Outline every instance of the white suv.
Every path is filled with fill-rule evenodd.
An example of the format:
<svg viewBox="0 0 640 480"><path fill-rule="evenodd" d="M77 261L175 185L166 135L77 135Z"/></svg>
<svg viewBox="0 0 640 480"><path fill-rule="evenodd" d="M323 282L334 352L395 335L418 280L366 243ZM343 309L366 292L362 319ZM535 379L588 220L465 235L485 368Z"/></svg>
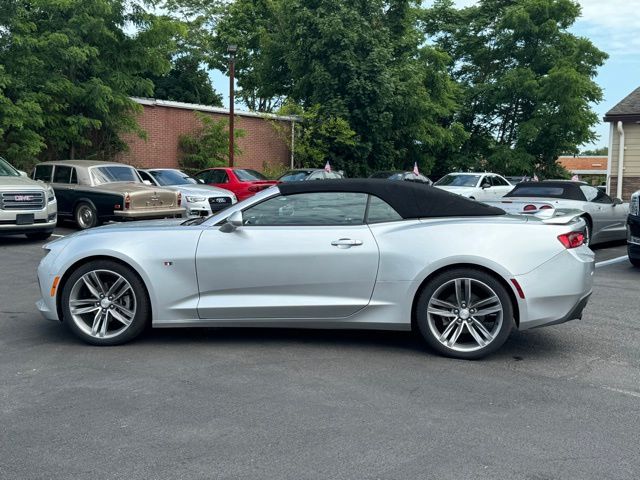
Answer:
<svg viewBox="0 0 640 480"><path fill-rule="evenodd" d="M28 238L37 239L45 239L51 236L57 222L57 203L53 189L40 182L29 179L24 172L20 172L0 157L0 235L11 234L25 234Z"/></svg>
<svg viewBox="0 0 640 480"><path fill-rule="evenodd" d="M497 201L512 190L515 187L503 177L499 175L491 173L451 173L438 180L434 185L435 187L473 199L480 201Z"/></svg>

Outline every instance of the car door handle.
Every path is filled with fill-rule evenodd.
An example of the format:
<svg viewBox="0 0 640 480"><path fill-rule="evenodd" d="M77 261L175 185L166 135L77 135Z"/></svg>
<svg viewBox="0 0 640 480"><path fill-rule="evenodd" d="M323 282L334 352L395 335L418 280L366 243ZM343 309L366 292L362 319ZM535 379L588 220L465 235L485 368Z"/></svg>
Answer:
<svg viewBox="0 0 640 480"><path fill-rule="evenodd" d="M360 240L355 240L347 238L340 238L342 239L332 241L330 245L340 248L349 248L353 246L359 246L363 244L364 243Z"/></svg>

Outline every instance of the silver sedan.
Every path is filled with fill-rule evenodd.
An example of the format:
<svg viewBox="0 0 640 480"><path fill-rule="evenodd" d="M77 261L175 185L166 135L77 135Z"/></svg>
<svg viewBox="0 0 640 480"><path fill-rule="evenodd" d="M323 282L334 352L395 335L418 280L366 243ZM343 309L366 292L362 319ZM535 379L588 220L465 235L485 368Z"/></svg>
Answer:
<svg viewBox="0 0 640 480"><path fill-rule="evenodd" d="M524 213L534 214L544 209L569 210L579 210L585 222L585 244L590 245L609 241L622 240L626 239L626 222L629 211L629 204L619 199L613 199L599 189L582 182L568 181L544 181L542 182L524 182L517 184L513 190L503 197L499 206L513 213Z"/></svg>
<svg viewBox="0 0 640 480"><path fill-rule="evenodd" d="M548 224L539 219L509 216L499 209L421 184L375 180L340 180L320 182L301 182L277 185L212 217L179 222L172 220L111 225L86 231L49 243L38 271L42 297L37 306L46 318L61 321L82 340L97 345L121 344L138 336L150 322L153 327L272 327L418 330L431 347L444 355L462 358L477 358L493 352L503 344L513 328L526 329L579 318L591 292L595 256L583 243L584 222L573 218Z"/></svg>

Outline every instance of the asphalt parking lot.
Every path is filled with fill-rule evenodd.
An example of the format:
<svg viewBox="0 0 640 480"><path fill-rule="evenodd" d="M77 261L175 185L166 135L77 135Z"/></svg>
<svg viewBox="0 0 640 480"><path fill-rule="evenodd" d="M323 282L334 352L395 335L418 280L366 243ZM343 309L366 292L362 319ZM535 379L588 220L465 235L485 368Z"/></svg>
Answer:
<svg viewBox="0 0 640 480"><path fill-rule="evenodd" d="M35 269L42 255L41 243L17 237L0 240L0 479L102 478L235 479L391 479L422 478L445 479L636 479L640 470L638 435L640 428L640 271L617 259L626 252L623 244L606 245L596 251L598 262L615 261L597 268L594 293L582 321L514 334L498 353L482 361L457 361L436 356L411 333L323 331L215 329L160 330L148 332L137 342L120 347L100 348L83 345L60 324L43 320L34 306L38 293ZM64 236L72 230L64 228L55 232Z"/></svg>

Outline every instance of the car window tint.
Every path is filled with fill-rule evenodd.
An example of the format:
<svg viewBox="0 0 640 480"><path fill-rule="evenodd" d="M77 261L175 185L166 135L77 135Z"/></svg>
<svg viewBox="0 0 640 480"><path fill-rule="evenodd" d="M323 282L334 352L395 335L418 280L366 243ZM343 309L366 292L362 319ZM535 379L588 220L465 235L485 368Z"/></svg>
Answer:
<svg viewBox="0 0 640 480"><path fill-rule="evenodd" d="M372 195L370 197L367 215L367 224L397 221L403 218L387 203L378 197Z"/></svg>
<svg viewBox="0 0 640 480"><path fill-rule="evenodd" d="M275 226L282 225L358 225L363 224L367 200L367 194L363 193L343 192L314 192L275 197L252 207L243 212L244 221L245 225Z"/></svg>
<svg viewBox="0 0 640 480"><path fill-rule="evenodd" d="M54 167L53 179L53 183L67 184L70 183L71 173L71 167L58 165Z"/></svg>
<svg viewBox="0 0 640 480"><path fill-rule="evenodd" d="M50 182L53 170L53 165L39 165L35 167L33 178L36 180L40 180L46 182Z"/></svg>
<svg viewBox="0 0 640 480"><path fill-rule="evenodd" d="M269 180L265 176L258 172L254 170L248 169L235 169L234 171L236 176L239 180L245 182L260 181Z"/></svg>
<svg viewBox="0 0 640 480"><path fill-rule="evenodd" d="M72 168L71 175L70 183L73 184L78 184L78 182L76 170L75 168Z"/></svg>
<svg viewBox="0 0 640 480"><path fill-rule="evenodd" d="M225 170L213 170L211 171L210 172L210 180L206 183L227 183L228 181L228 176Z"/></svg>
<svg viewBox="0 0 640 480"><path fill-rule="evenodd" d="M507 186L509 185L508 182L501 177L496 175L496 176L493 177L493 184L497 186Z"/></svg>
<svg viewBox="0 0 640 480"><path fill-rule="evenodd" d="M116 182L134 182L139 183L139 177L136 171L133 167L123 166L106 166L100 167L93 168L91 172L95 183L98 184L104 184Z"/></svg>
<svg viewBox="0 0 640 480"><path fill-rule="evenodd" d="M601 189L595 188L598 192L596 198L592 201L595 203L608 204L612 204L613 202L612 198L603 191Z"/></svg>

